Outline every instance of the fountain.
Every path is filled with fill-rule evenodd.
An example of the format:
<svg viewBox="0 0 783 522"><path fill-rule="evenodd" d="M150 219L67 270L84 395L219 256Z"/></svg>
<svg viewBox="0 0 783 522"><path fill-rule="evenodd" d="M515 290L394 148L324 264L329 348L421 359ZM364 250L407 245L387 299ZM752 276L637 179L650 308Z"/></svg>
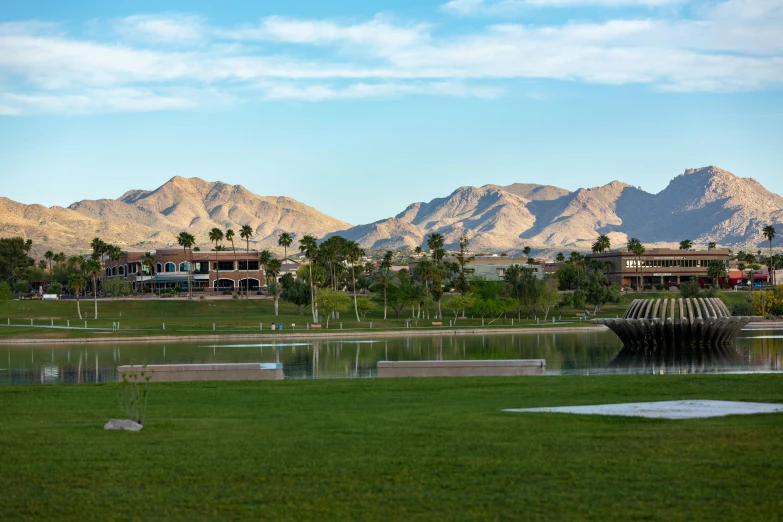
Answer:
<svg viewBox="0 0 783 522"><path fill-rule="evenodd" d="M682 345L701 346L717 346L731 343L738 332L752 320L761 318L746 316L733 316L719 298L668 298L664 299L634 299L621 319L593 319L591 323L605 325L619 337L625 346L658 346L662 347Z"/></svg>

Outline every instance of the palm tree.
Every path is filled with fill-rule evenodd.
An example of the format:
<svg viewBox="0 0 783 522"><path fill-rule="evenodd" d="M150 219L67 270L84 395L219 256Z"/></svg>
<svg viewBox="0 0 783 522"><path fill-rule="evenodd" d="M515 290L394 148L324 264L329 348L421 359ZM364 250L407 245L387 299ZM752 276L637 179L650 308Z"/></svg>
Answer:
<svg viewBox="0 0 783 522"><path fill-rule="evenodd" d="M80 302L79 297L85 283L84 278L81 273L72 273L69 277L67 285L68 290L75 295L77 304L77 312L80 320L82 317L80 310Z"/></svg>
<svg viewBox="0 0 783 522"><path fill-rule="evenodd" d="M154 293L154 279L156 259L150 252L146 252L141 259L141 265L148 267L151 279L150 286L151 291ZM143 281L142 283L142 290L143 288Z"/></svg>
<svg viewBox="0 0 783 522"><path fill-rule="evenodd" d="M431 233L427 241L428 248L432 251L433 260L438 264L443 255L443 248L445 241L444 235L437 233Z"/></svg>
<svg viewBox="0 0 783 522"><path fill-rule="evenodd" d="M253 234L253 228L249 225L243 225L240 230L240 237L246 240L246 254L249 260L249 241ZM245 290L246 299L249 295L249 274L246 277L246 292Z"/></svg>
<svg viewBox="0 0 783 522"><path fill-rule="evenodd" d="M526 245L523 249L523 252L527 258L530 258L530 255L532 251L531 247L527 246Z"/></svg>
<svg viewBox="0 0 783 522"><path fill-rule="evenodd" d="M195 237L190 233L183 231L177 237L177 243L183 247L183 254L187 257L187 250L190 249L191 253L188 263L188 284L189 298L192 299L192 248L195 243Z"/></svg>
<svg viewBox="0 0 783 522"><path fill-rule="evenodd" d="M611 243L609 237L606 235L600 235L596 241L592 246L592 253L603 253L607 251L611 248Z"/></svg>
<svg viewBox="0 0 783 522"><path fill-rule="evenodd" d="M283 232L278 239L278 245L284 247L284 259L288 258L287 257L287 248L292 245L294 239L292 234L287 232Z"/></svg>
<svg viewBox="0 0 783 522"><path fill-rule="evenodd" d="M44 256L48 263L50 274L52 271L52 261L55 256L55 254L50 250L48 250L44 255Z"/></svg>
<svg viewBox="0 0 783 522"><path fill-rule="evenodd" d="M765 226L762 231L763 235L769 242L769 249L770 253L768 267L768 271L771 276L774 277L774 272L772 250L772 241L775 236L775 228L771 224ZM774 286L775 283L774 280L770 282Z"/></svg>
<svg viewBox="0 0 783 522"><path fill-rule="evenodd" d="M682 250L687 250L691 249L692 245L692 241L688 239L684 239L686 240L682 240L679 244L679 249Z"/></svg>
<svg viewBox="0 0 783 522"><path fill-rule="evenodd" d="M556 256L556 260L557 262L562 263L565 261L565 257L563 253L564 252L558 252L558 253Z"/></svg>
<svg viewBox="0 0 783 522"><path fill-rule="evenodd" d="M282 267L282 263L279 259L271 258L265 265L266 272L268 293L272 294L274 302L274 312L275 316L278 316L278 301L281 291L280 284L277 279Z"/></svg>
<svg viewBox="0 0 783 522"><path fill-rule="evenodd" d="M97 300L97 282L98 278L101 274L101 265L99 261L95 259L89 259L85 264L84 268L86 275L92 279L93 283L94 305L94 319L98 319Z"/></svg>
<svg viewBox="0 0 783 522"><path fill-rule="evenodd" d="M265 271L266 271L266 267L269 262L274 258L269 250L264 250L259 253L259 262L262 266L264 270Z"/></svg>
<svg viewBox="0 0 783 522"><path fill-rule="evenodd" d="M387 317L387 288L391 283L393 279L394 275L390 268L382 266L378 273L377 280L378 284L383 287L384 303L384 321Z"/></svg>
<svg viewBox="0 0 783 522"><path fill-rule="evenodd" d="M715 249L717 245L716 242L712 241L711 240L708 244L708 250L710 250Z"/></svg>
<svg viewBox="0 0 783 522"><path fill-rule="evenodd" d="M215 243L215 267L216 273L215 290L216 295L219 285L219 273L218 248L218 243L223 240L223 233L221 229L217 228L212 228L209 233L208 237L210 241Z"/></svg>
<svg viewBox="0 0 783 522"><path fill-rule="evenodd" d="M226 230L225 236L226 240L231 242L232 246L232 250L234 254L234 271L236 272L238 268L236 252L234 242L234 234L235 236L234 230L230 228ZM234 287L238 287L238 282L235 277Z"/></svg>
<svg viewBox="0 0 783 522"><path fill-rule="evenodd" d="M345 253L346 259L351 265L351 269L353 285L353 294L356 318L358 323L360 320L358 310L356 290L355 265L356 263L365 253L356 242L350 241L347 246Z"/></svg>
<svg viewBox="0 0 783 522"><path fill-rule="evenodd" d="M641 261L641 257L646 251L646 249L640 241L636 238L631 238L628 243L627 248L628 251L633 253L636 258L637 286L637 291L640 287L639 270Z"/></svg>
<svg viewBox="0 0 783 522"><path fill-rule="evenodd" d="M299 250L304 253L309 262L310 287L311 289L311 310L314 323L318 323L317 315L315 307L315 289L313 283L313 274L312 274L314 258L318 251L317 240L313 235L305 235L299 242Z"/></svg>

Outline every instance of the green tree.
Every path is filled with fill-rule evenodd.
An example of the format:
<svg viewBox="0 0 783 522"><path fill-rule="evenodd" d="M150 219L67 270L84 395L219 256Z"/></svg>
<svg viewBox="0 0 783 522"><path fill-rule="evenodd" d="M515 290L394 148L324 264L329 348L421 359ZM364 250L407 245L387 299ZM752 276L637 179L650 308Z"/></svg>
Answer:
<svg viewBox="0 0 783 522"><path fill-rule="evenodd" d="M772 253L772 242L775 236L776 231L773 225L769 224L764 227L762 231L763 237L769 241L770 263L768 266L768 270L771 277L773 278L771 282L774 288L775 285L774 276L774 259Z"/></svg>
<svg viewBox="0 0 783 522"><path fill-rule="evenodd" d="M141 265L147 267L149 272L150 278L150 288L154 293L154 281L155 269L156 261L154 256L150 252L146 252L141 259ZM142 290L143 288L143 282L142 284Z"/></svg>
<svg viewBox="0 0 783 522"><path fill-rule="evenodd" d="M532 250L530 246L525 246L523 249L523 251L524 255L528 258L530 258L530 253L531 255Z"/></svg>
<svg viewBox="0 0 783 522"><path fill-rule="evenodd" d="M94 319L98 319L97 297L98 279L102 271L100 262L95 259L88 259L84 266L85 275L92 279L94 303Z"/></svg>
<svg viewBox="0 0 783 522"><path fill-rule="evenodd" d="M281 284L277 280L278 277L282 268L282 262L278 259L273 258L268 261L266 265L267 293L273 296L274 304L274 315L278 316L278 301L283 289Z"/></svg>
<svg viewBox="0 0 783 522"><path fill-rule="evenodd" d="M246 255L249 260L249 241L253 235L253 228L249 225L243 225L240 230L240 237L246 241ZM249 273L246 277L246 282L245 295L247 299L249 296Z"/></svg>
<svg viewBox="0 0 783 522"><path fill-rule="evenodd" d="M291 274L286 274L281 281L281 285L283 286L283 290L281 294L281 298L297 307L297 313L302 314L301 307L311 305L311 290L308 284L298 280L295 280Z"/></svg>
<svg viewBox="0 0 783 522"><path fill-rule="evenodd" d="M178 245L183 247L183 253L188 261L188 284L189 298L192 299L192 248L195 243L195 237L190 233L183 231L177 237L177 241ZM190 257L187 256L188 250L191 252Z"/></svg>
<svg viewBox="0 0 783 522"><path fill-rule="evenodd" d="M356 288L355 265L365 253L355 241L349 241L345 254L346 255L346 259L351 265L351 272L353 284L353 298L355 311L357 322L360 322L357 300Z"/></svg>
<svg viewBox="0 0 783 522"><path fill-rule="evenodd" d="M537 309L544 313L544 322L546 322L549 313L552 308L558 305L560 298L560 294L558 290L558 281L556 277L547 276L540 288L536 302Z"/></svg>
<svg viewBox="0 0 783 522"><path fill-rule="evenodd" d="M459 239L459 245L460 249L456 257L459 265L459 273L455 285L456 290L464 296L470 291L470 286L466 272L466 265L473 261L475 258L467 253L467 248L469 245L468 237L464 236Z"/></svg>
<svg viewBox="0 0 783 522"><path fill-rule="evenodd" d="M691 240L690 239L686 239L679 242L679 249L682 250L689 250L692 248L693 244Z"/></svg>
<svg viewBox="0 0 783 522"><path fill-rule="evenodd" d="M324 313L326 317L326 327L328 330L329 324L329 320L333 314L344 310L349 306L350 300L346 294L342 292L333 290L327 287L320 290L317 295L318 303L317 301L318 309Z"/></svg>
<svg viewBox="0 0 783 522"><path fill-rule="evenodd" d="M611 244L610 239L607 235L600 235L596 241L592 246L592 253L603 253L607 251L611 248Z"/></svg>
<svg viewBox="0 0 783 522"><path fill-rule="evenodd" d="M707 277L710 278L713 285L717 284L719 279L724 279L728 276L727 268L723 261L719 260L711 260L708 266L707 273Z"/></svg>
<svg viewBox="0 0 783 522"><path fill-rule="evenodd" d="M300 252L304 253L309 265L309 269L311 298L311 310L314 323L318 324L316 296L315 286L313 280L313 263L318 251L317 239L311 235L305 235L299 242L299 248Z"/></svg>
<svg viewBox="0 0 783 522"><path fill-rule="evenodd" d="M465 309L473 307L474 299L472 294L467 294L461 295L452 295L443 300L443 307L445 308L454 314L454 325L457 325L458 316L462 310L463 318Z"/></svg>
<svg viewBox="0 0 783 522"><path fill-rule="evenodd" d="M278 240L278 245L284 247L284 259L287 259L287 248L291 246L293 242L294 238L292 234L287 232L280 233Z"/></svg>
<svg viewBox="0 0 783 522"><path fill-rule="evenodd" d="M558 252L558 253L556 256L556 260L558 263L562 263L565 261L565 257L563 253L564 252Z"/></svg>
<svg viewBox="0 0 783 522"><path fill-rule="evenodd" d="M362 321L366 320L366 314L376 309L371 298L365 296L358 298L357 304L357 308Z"/></svg>
<svg viewBox="0 0 783 522"><path fill-rule="evenodd" d="M635 265L637 276L636 275L637 283L637 290L643 289L643 285L641 285L641 279L640 281L639 271L641 263L641 257L646 253L646 249L639 239L635 238L631 238L627 245L627 250L632 253L635 257Z"/></svg>
<svg viewBox="0 0 783 522"><path fill-rule="evenodd" d="M44 256L47 261L48 265L48 269L51 274L52 270L52 261L55 255L51 250L48 250L44 255Z"/></svg>
<svg viewBox="0 0 783 522"><path fill-rule="evenodd" d="M383 266L383 263L377 274L375 280L375 284L383 289L383 317L385 321L387 318L387 290L394 280L394 274L389 267Z"/></svg>
<svg viewBox="0 0 783 522"><path fill-rule="evenodd" d="M11 288L7 281L0 281L0 301L6 301L12 299L13 293Z"/></svg>
<svg viewBox="0 0 783 522"><path fill-rule="evenodd" d="M79 319L82 319L80 308L80 294L84 287L85 283L84 277L78 273L74 273L70 275L68 282L68 290L75 296L77 304L77 311Z"/></svg>
<svg viewBox="0 0 783 522"><path fill-rule="evenodd" d="M224 236L222 230L216 227L211 229L208 235L210 242L214 242L215 246L215 268L216 272L215 289L216 293L219 286L219 273L218 248L219 242L223 240Z"/></svg>
<svg viewBox="0 0 783 522"><path fill-rule="evenodd" d="M708 244L708 250L712 250L716 248L716 242L712 241L711 240Z"/></svg>
<svg viewBox="0 0 783 522"><path fill-rule="evenodd" d="M438 264L443 257L445 253L443 249L445 243L445 239L443 235L439 233L431 233L427 241L428 248L429 248L432 254L433 260Z"/></svg>

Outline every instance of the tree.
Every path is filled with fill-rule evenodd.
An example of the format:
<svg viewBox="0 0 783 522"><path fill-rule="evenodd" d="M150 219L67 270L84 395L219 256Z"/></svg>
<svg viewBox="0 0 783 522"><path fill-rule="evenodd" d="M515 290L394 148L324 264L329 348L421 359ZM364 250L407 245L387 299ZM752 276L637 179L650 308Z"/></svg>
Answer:
<svg viewBox="0 0 783 522"><path fill-rule="evenodd" d="M728 274L727 269L723 261L719 260L712 260L709 264L707 271L707 277L710 278L713 285L717 283L720 278L726 278Z"/></svg>
<svg viewBox="0 0 783 522"><path fill-rule="evenodd" d="M297 306L297 313L302 314L301 307L304 306L309 306L311 302L311 291L307 284L295 279L289 273L282 277L281 283L283 290L281 294L281 298Z"/></svg>
<svg viewBox="0 0 783 522"><path fill-rule="evenodd" d="M558 263L562 263L565 261L565 257L563 253L564 252L558 252L558 253L556 256L556 260Z"/></svg>
<svg viewBox="0 0 783 522"><path fill-rule="evenodd" d="M536 303L536 307L544 313L544 322L546 322L549 313L552 307L557 306L560 299L560 294L558 290L558 282L556 277L552 277L550 276L545 279L539 293Z"/></svg>
<svg viewBox="0 0 783 522"><path fill-rule="evenodd" d="M268 261L266 265L267 291L272 297L273 295L275 316L278 316L278 299L282 291L282 286L278 283L277 278L282 268L282 262L278 259L273 258Z"/></svg>
<svg viewBox="0 0 783 522"><path fill-rule="evenodd" d="M259 262L263 268L264 271L266 271L266 265L274 258L269 250L264 250L259 253Z"/></svg>
<svg viewBox="0 0 783 522"><path fill-rule="evenodd" d="M371 298L365 296L358 299L357 308L362 321L364 321L366 317L367 313L375 309L375 307Z"/></svg>
<svg viewBox="0 0 783 522"><path fill-rule="evenodd" d="M192 248L195 243L195 237L190 233L183 231L177 237L177 244L183 247L183 253L188 260L187 251ZM192 298L192 249L191 252L190 259L188 262L188 284L189 298Z"/></svg>
<svg viewBox="0 0 783 522"><path fill-rule="evenodd" d="M318 301L317 305L320 310L326 314L326 327L328 330L329 321L330 317L336 312L343 311L349 306L350 300L346 294L339 291L335 291L327 287L321 289L317 296Z"/></svg>
<svg viewBox="0 0 783 522"><path fill-rule="evenodd" d="M44 256L48 263L48 267L50 274L52 271L52 261L55 255L51 250L48 250L44 255Z"/></svg>
<svg viewBox="0 0 783 522"><path fill-rule="evenodd" d="M345 254L346 255L346 259L351 265L351 272L353 284L353 296L355 311L357 322L360 322L357 301L356 288L355 265L365 253L355 241L349 241Z"/></svg>
<svg viewBox="0 0 783 522"><path fill-rule="evenodd" d="M387 304L394 310L396 318L399 318L399 314L403 309L408 300L408 297L404 289L397 285L393 284L389 284L385 290L383 296L384 308ZM378 299L377 294L375 299Z"/></svg>
<svg viewBox="0 0 783 522"><path fill-rule="evenodd" d="M92 279L93 284L94 306L94 319L98 319L97 300L97 282L98 278L101 274L101 266L100 262L95 259L91 259L86 262L84 266L84 270L87 276Z"/></svg>
<svg viewBox="0 0 783 522"><path fill-rule="evenodd" d="M311 300L311 310L314 323L318 324L318 318L316 310L316 296L315 287L313 281L313 265L314 259L318 252L317 239L311 235L305 235L299 242L299 250L306 255L304 256L308 259L310 280Z"/></svg>
<svg viewBox="0 0 783 522"><path fill-rule="evenodd" d="M443 301L443 306L454 314L454 325L456 325L460 311L462 311L464 316L464 310L473 306L474 300L473 296L469 293L464 295L454 295L450 296Z"/></svg>
<svg viewBox="0 0 783 522"><path fill-rule="evenodd" d="M249 225L243 225L240 230L240 237L246 241L246 254L249 259L249 241L253 234L253 228ZM245 293L247 299L249 295L249 280L246 276L246 288Z"/></svg>
<svg viewBox="0 0 783 522"><path fill-rule="evenodd" d="M85 281L83 276L79 273L74 273L69 276L68 283L68 290L75 296L77 304L77 311L79 319L83 319L80 310L80 293L84 287Z"/></svg>
<svg viewBox="0 0 783 522"><path fill-rule="evenodd" d="M283 232L278 239L278 245L284 247L284 259L287 259L287 248L292 245L294 239L292 234L287 232Z"/></svg>
<svg viewBox="0 0 783 522"><path fill-rule="evenodd" d="M210 241L215 243L215 268L216 272L215 289L217 291L219 284L219 271L218 250L218 246L219 242L223 240L224 235L221 229L215 227L210 230L208 237Z"/></svg>
<svg viewBox="0 0 783 522"><path fill-rule="evenodd" d="M635 238L631 238L627 245L627 250L632 253L635 257L635 262L637 277L636 275L637 283L637 290L640 290L641 282L639 274L639 270L641 263L641 256L643 256L646 251L646 249L639 239Z"/></svg>
<svg viewBox="0 0 783 522"><path fill-rule="evenodd" d="M445 239L443 235L439 233L431 233L427 241L427 245L431 252L435 263L439 263L442 258L444 254L443 247L445 243Z"/></svg>
<svg viewBox="0 0 783 522"><path fill-rule="evenodd" d="M708 244L708 250L712 250L716 248L716 242L712 241L711 240Z"/></svg>
<svg viewBox="0 0 783 522"><path fill-rule="evenodd" d="M586 301L594 306L593 314L597 313L603 305L610 301L619 300L619 289L613 287L608 284L608 280L603 272L599 270L592 270L588 275L585 287L585 297ZM618 286L615 283L614 287Z"/></svg>
<svg viewBox="0 0 783 522"><path fill-rule="evenodd" d="M523 248L523 252L527 258L530 258L530 253L531 255L532 250L530 246L526 246Z"/></svg>
<svg viewBox="0 0 783 522"><path fill-rule="evenodd" d="M456 257L459 265L459 273L456 281L455 287L464 297L470 290L470 285L467 278L465 266L474 260L474 256L467 255L467 248L469 245L469 241L467 237L464 236L460 238L459 243L460 250Z"/></svg>
<svg viewBox="0 0 783 522"><path fill-rule="evenodd" d="M141 264L149 269L150 276L151 280L150 287L154 293L154 283L155 265L156 261L154 256L150 252L146 252L141 259Z"/></svg>
<svg viewBox="0 0 783 522"><path fill-rule="evenodd" d="M392 283L394 279L394 274L389 267L385 267L382 263L382 267L380 268L376 277L376 284L383 288L383 310L384 314L383 317L385 321L387 318L387 290Z"/></svg>
<svg viewBox="0 0 783 522"><path fill-rule="evenodd" d="M679 249L682 250L690 250L692 247L692 241L688 239L686 239L679 242Z"/></svg>
<svg viewBox="0 0 783 522"><path fill-rule="evenodd" d="M765 226L762 231L763 237L769 241L770 262L768 265L768 271L770 276L774 278L774 261L772 254L772 242L775 236L776 231L773 225L770 224ZM775 284L774 279L771 282L774 288Z"/></svg>
<svg viewBox="0 0 783 522"><path fill-rule="evenodd" d="M603 253L607 251L611 248L611 244L610 239L607 235L600 235L596 241L592 246L592 253Z"/></svg>
<svg viewBox="0 0 783 522"><path fill-rule="evenodd" d="M234 234L235 236L234 230L230 228L226 230L225 237L226 240L231 242L233 254L234 254L234 270L235 274L234 279L234 285L235 289L238 285L238 282L236 278L238 276L236 273L238 268L237 261L237 257L234 242Z"/></svg>

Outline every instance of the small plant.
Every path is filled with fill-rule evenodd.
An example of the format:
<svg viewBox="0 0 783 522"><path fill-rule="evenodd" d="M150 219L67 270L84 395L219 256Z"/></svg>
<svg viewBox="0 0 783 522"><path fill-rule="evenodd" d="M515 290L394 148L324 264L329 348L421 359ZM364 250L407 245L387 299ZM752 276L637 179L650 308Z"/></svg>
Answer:
<svg viewBox="0 0 783 522"><path fill-rule="evenodd" d="M154 372L153 370L147 371L146 365L142 365L140 370L122 374L122 380L118 383L117 396L118 405L125 413L127 418L143 425L144 418L146 417L147 404L149 389L149 382Z"/></svg>

